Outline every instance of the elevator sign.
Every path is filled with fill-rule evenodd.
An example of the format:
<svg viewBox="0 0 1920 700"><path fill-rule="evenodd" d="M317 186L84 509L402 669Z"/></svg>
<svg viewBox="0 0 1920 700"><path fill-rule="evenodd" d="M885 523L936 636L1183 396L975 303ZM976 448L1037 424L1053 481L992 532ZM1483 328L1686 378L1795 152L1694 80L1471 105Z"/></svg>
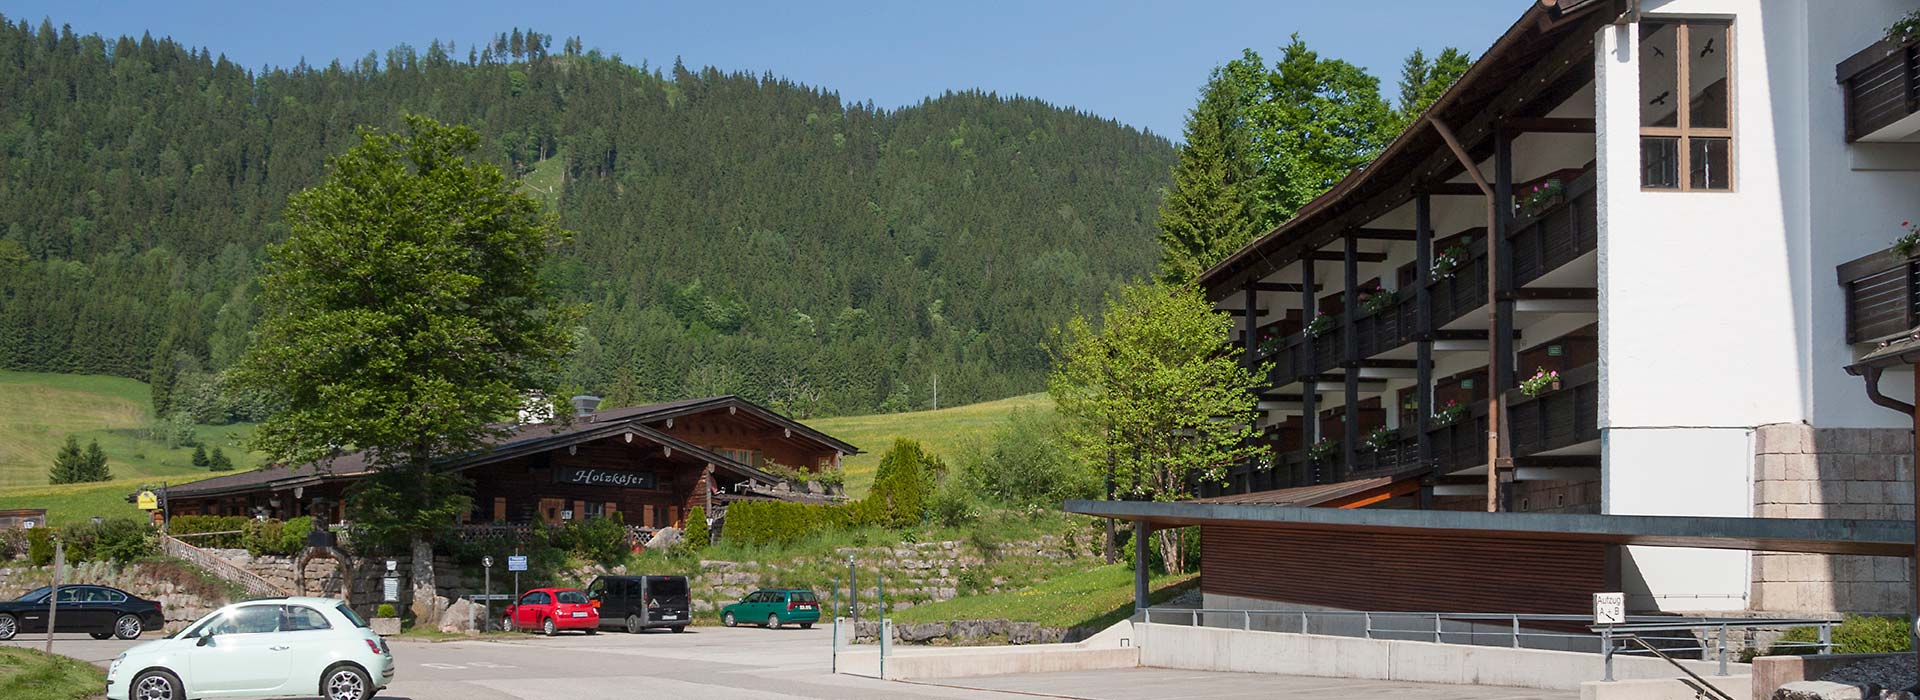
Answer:
<svg viewBox="0 0 1920 700"><path fill-rule="evenodd" d="M1593 603L1593 616L1595 625L1617 625L1626 623L1624 594L1619 592L1594 593L1592 597Z"/></svg>

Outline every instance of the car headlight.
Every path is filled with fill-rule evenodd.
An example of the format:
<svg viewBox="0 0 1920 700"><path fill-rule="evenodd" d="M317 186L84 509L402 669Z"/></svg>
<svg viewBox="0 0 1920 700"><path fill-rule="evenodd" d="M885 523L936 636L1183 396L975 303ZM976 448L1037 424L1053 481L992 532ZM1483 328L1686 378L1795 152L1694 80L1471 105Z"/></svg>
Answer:
<svg viewBox="0 0 1920 700"><path fill-rule="evenodd" d="M111 675L116 671L118 667L126 657L128 655L123 652L115 657L109 665L108 674Z"/></svg>

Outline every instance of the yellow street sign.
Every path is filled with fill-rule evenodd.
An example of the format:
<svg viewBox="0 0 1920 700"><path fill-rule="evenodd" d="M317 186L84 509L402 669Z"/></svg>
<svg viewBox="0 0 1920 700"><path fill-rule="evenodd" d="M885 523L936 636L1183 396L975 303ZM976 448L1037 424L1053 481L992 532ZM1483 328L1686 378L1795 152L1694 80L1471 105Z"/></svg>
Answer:
<svg viewBox="0 0 1920 700"><path fill-rule="evenodd" d="M156 510L159 508L158 499L155 493L151 491L142 491L137 495L136 500L137 507L143 510Z"/></svg>

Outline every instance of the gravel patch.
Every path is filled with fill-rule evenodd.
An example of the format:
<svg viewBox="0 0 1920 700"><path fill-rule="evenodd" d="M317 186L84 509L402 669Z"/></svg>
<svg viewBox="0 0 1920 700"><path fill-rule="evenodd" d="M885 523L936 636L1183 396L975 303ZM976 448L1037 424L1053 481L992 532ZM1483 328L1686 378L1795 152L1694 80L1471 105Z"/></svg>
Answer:
<svg viewBox="0 0 1920 700"><path fill-rule="evenodd" d="M1915 657L1909 654L1865 660L1837 668L1824 676L1820 680L1859 686L1870 684L1892 689L1907 689L1914 686L1916 679Z"/></svg>

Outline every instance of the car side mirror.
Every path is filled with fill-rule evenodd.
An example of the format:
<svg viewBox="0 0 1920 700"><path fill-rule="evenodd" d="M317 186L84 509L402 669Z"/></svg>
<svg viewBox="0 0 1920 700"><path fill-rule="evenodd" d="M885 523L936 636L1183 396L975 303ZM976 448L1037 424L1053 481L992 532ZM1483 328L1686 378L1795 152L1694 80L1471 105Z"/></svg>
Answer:
<svg viewBox="0 0 1920 700"><path fill-rule="evenodd" d="M196 646L204 647L213 645L214 635L210 633L198 636Z"/></svg>

